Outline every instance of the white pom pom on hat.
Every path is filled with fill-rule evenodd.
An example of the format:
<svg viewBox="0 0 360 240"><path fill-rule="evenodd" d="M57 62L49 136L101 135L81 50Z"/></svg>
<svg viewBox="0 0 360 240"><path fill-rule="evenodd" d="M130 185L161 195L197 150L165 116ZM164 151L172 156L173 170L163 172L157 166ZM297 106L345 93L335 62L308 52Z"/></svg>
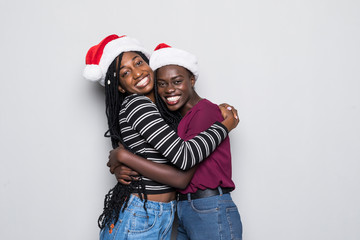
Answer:
<svg viewBox="0 0 360 240"><path fill-rule="evenodd" d="M161 67L169 65L177 65L183 67L187 69L193 73L197 80L199 75L198 62L196 56L190 53L180 49L174 48L164 43L160 43L154 50L150 58L150 64L149 64L153 71L155 71Z"/></svg>
<svg viewBox="0 0 360 240"><path fill-rule="evenodd" d="M117 56L123 52L134 51L138 51L142 52L145 56L149 58L150 56L149 52L135 39L125 36L127 35L119 36L114 34L106 37L98 44L90 48L87 53L86 58L86 64L85 68L83 72L83 76L87 79L91 81L97 81L104 86L106 73L110 65Z"/></svg>

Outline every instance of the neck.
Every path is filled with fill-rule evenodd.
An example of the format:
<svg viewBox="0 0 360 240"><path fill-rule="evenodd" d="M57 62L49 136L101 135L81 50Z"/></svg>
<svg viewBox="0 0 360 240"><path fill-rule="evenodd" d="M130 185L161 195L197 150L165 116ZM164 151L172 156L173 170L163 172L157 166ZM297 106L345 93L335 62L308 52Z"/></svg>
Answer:
<svg viewBox="0 0 360 240"><path fill-rule="evenodd" d="M150 98L150 99L154 104L155 102L155 97L153 89L152 92L151 90L148 94L144 95L149 98Z"/></svg>
<svg viewBox="0 0 360 240"><path fill-rule="evenodd" d="M183 116L185 116L188 111L199 102L202 99L195 91L193 95L191 98L180 110L180 114Z"/></svg>

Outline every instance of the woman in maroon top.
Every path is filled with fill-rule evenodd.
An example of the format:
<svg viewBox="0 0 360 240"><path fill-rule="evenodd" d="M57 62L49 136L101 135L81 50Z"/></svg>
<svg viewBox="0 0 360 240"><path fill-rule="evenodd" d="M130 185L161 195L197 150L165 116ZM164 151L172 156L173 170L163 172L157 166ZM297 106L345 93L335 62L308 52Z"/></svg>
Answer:
<svg viewBox="0 0 360 240"><path fill-rule="evenodd" d="M189 183L189 175L193 174L194 168L183 175L175 177L172 170L164 170L163 166L154 166L146 169L152 169L155 176L148 176L157 181L180 188L187 187L179 191L178 200L178 239L242 239L242 226L238 210L231 198L230 193L235 187L231 177L231 161L230 142L228 136L207 159L199 164L193 177ZM192 138L209 127L215 121L222 121L222 116L219 107L206 99L201 98L193 88L198 75L196 57L186 52L161 44L157 48L150 59L150 65L156 73L158 90L159 95L171 111L179 111L183 117L178 127L178 134L182 139L187 140ZM111 153L110 158L117 159L136 170L146 168L140 164L148 164L150 161L145 162L125 150L117 149ZM114 170L118 179L129 178L125 175L136 174L127 168Z"/></svg>

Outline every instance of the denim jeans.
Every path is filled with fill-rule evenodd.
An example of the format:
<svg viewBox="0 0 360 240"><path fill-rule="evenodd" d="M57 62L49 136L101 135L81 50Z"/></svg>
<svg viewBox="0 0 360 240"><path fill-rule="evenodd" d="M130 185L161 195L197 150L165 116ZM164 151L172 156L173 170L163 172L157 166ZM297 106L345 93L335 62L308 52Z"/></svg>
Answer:
<svg viewBox="0 0 360 240"><path fill-rule="evenodd" d="M178 223L178 231L177 240L183 240L187 239L196 240L242 240L242 225L239 212L235 204L232 200L230 194L220 194L220 195L192 200L188 194L188 200L178 201L177 205Z"/></svg>
<svg viewBox="0 0 360 240"><path fill-rule="evenodd" d="M112 231L112 233L109 233L109 228L105 228L100 231L100 240L112 240L125 239L130 240L134 239L161 240L170 240L171 233L175 210L176 204L175 206L176 201L166 203L150 201L147 201L146 206L147 210L146 212L143 206L143 202L138 197L131 195L128 203L128 207L122 212L120 214L119 218Z"/></svg>

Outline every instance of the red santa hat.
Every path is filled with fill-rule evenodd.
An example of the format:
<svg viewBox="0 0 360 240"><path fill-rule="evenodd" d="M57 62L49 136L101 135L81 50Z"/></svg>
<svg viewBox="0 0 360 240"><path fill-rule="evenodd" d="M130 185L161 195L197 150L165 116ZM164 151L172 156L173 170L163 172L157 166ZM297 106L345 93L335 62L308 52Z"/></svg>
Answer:
<svg viewBox="0 0 360 240"><path fill-rule="evenodd" d="M161 67L168 65L177 65L183 67L187 69L193 73L196 79L198 78L199 74L198 66L198 62L196 56L192 54L180 49L174 48L164 43L160 43L154 50L150 58L150 64L149 64L153 71L157 70Z"/></svg>
<svg viewBox="0 0 360 240"><path fill-rule="evenodd" d="M150 56L149 52L135 39L125 36L127 35L120 36L120 37L114 34L106 37L98 44L90 48L87 53L86 58L86 64L85 68L83 72L83 76L87 79L91 81L97 81L104 86L106 73L110 65L117 56L123 52L134 51L139 51L149 58Z"/></svg>

